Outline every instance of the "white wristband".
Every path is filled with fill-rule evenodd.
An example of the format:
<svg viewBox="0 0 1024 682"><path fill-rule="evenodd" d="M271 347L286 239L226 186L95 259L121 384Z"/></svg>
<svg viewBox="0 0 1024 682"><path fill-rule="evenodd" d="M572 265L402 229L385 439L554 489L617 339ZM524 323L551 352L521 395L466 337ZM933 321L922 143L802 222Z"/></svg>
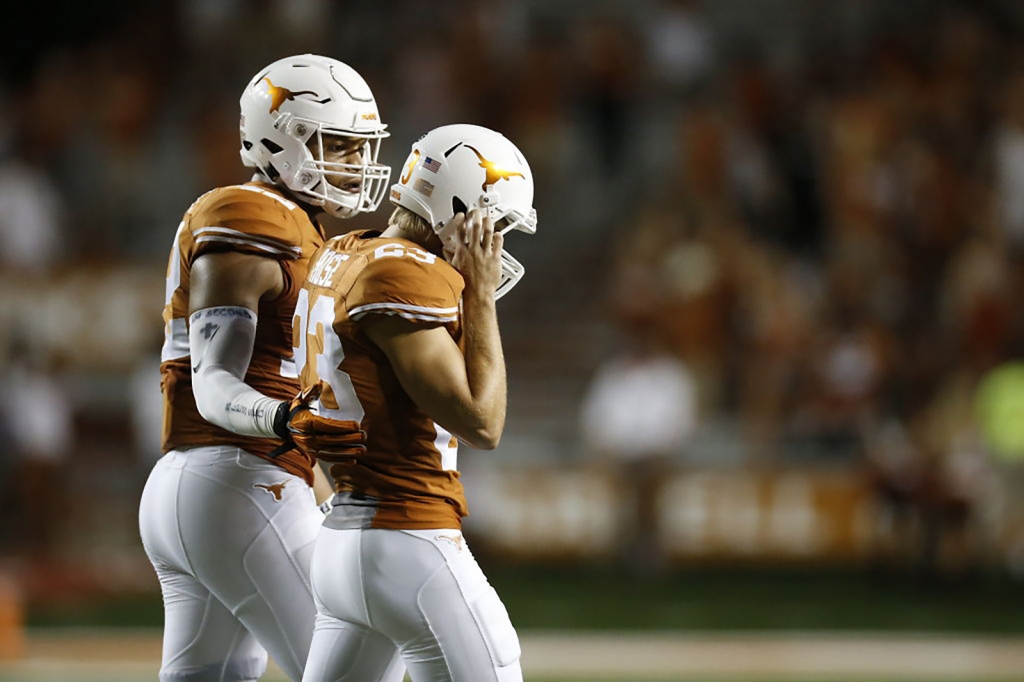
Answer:
<svg viewBox="0 0 1024 682"><path fill-rule="evenodd" d="M256 335L257 315L246 307L209 307L198 311L190 317L189 341L192 366L192 385L197 407L202 417L211 423L238 434L261 437L278 438L274 430L274 421L278 407L282 401L270 398L243 383L251 359Z"/></svg>

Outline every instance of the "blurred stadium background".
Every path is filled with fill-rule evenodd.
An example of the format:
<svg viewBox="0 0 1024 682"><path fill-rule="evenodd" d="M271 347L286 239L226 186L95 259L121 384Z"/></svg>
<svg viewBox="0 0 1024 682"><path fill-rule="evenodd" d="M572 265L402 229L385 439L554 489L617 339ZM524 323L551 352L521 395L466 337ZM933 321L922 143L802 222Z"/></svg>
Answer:
<svg viewBox="0 0 1024 682"><path fill-rule="evenodd" d="M537 176L538 234L507 243L529 274L499 306L510 375L510 414L500 450L460 456L471 506L466 532L522 634L527 680L1024 680L1024 10L1017 0L393 0L385 4L313 0L182 0L147 3L62 1L21 5L24 18L4 31L0 91L0 681L155 679L162 616L157 582L139 544L136 511L143 482L159 451L159 352L166 252L181 214L205 189L248 179L237 158L237 99L252 73L278 57L299 52L325 53L353 65L370 82L391 133L382 158L395 167L418 135L439 124L468 121L500 129L524 150ZM330 227L335 231L383 225L386 210Z"/></svg>

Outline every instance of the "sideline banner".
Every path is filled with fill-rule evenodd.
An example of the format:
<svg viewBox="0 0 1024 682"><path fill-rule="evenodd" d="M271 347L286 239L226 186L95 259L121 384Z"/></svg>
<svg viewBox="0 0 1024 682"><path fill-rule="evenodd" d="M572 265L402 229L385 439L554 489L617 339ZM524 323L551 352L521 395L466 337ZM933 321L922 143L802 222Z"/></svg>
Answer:
<svg viewBox="0 0 1024 682"><path fill-rule="evenodd" d="M703 471L675 471L664 477L655 505L661 542L668 557L679 561L712 560L802 562L846 562L866 555L870 539L872 500L861 478L852 472L707 470ZM475 544L486 545L487 550L518 559L594 559L611 557L626 539L622 534L630 532L628 495L606 470L564 467L473 470L464 473L471 515L465 522Z"/></svg>

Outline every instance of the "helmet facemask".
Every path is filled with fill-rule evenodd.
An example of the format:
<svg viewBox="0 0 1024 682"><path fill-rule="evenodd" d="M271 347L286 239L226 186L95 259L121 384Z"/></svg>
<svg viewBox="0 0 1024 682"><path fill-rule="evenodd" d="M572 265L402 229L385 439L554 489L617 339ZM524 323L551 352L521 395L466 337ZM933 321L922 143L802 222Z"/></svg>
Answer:
<svg viewBox="0 0 1024 682"><path fill-rule="evenodd" d="M288 188L302 200L340 218L375 210L384 197L391 170L378 162L380 140L389 135L381 121L370 89L358 73L343 63L314 55L296 55L275 62L254 77L240 99L242 148L240 152L244 164L258 169L272 182ZM324 144L328 135L363 141L358 163L353 163L356 154L334 156Z"/></svg>
<svg viewBox="0 0 1024 682"><path fill-rule="evenodd" d="M391 171L388 166L378 163L381 139L386 135L366 135L328 128L312 121L297 121L292 124L296 136L307 150L306 156L288 186L293 190L309 198L310 202L320 206L331 215L345 219L360 212L369 212L375 210L383 199L387 189ZM325 160L325 135L363 141L359 163L334 162ZM307 130L305 140L300 135Z"/></svg>
<svg viewBox="0 0 1024 682"><path fill-rule="evenodd" d="M503 236L514 230L535 234L537 222L537 213L532 207L527 214L501 203L496 192L488 192L480 197L476 207L484 210L496 228L496 232ZM499 299L511 290L525 274L525 267L507 251L504 247L500 255L501 263L501 279L495 291L495 300ZM445 223L438 223L433 226L443 245L448 245L456 238L453 221L449 220ZM469 209L464 205L455 205L452 213L464 213ZM504 221L505 225L500 225Z"/></svg>

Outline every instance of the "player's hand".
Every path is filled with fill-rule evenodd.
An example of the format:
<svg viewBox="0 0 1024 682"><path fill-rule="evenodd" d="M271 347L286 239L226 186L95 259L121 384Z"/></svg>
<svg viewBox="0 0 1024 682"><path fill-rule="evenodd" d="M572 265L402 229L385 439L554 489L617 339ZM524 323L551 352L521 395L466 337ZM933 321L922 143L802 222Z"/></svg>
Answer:
<svg viewBox="0 0 1024 682"><path fill-rule="evenodd" d="M451 263L463 275L467 291L492 297L501 280L501 255L503 243L503 235L495 233L493 222L485 211L475 208L470 210L455 227L454 254ZM456 216L457 221L461 216Z"/></svg>
<svg viewBox="0 0 1024 682"><path fill-rule="evenodd" d="M365 451L366 432L361 429L359 422L348 420L335 420L320 416L311 411L309 405L321 395L321 384L316 384L302 392L289 402L283 405L279 412L275 429L287 443L292 443L304 453L321 460L332 462L348 460L362 455Z"/></svg>

